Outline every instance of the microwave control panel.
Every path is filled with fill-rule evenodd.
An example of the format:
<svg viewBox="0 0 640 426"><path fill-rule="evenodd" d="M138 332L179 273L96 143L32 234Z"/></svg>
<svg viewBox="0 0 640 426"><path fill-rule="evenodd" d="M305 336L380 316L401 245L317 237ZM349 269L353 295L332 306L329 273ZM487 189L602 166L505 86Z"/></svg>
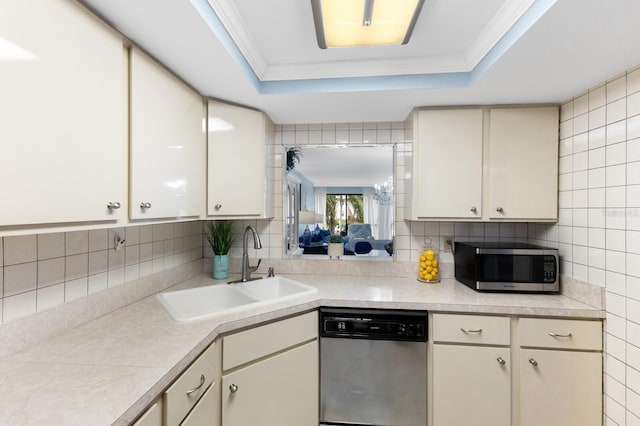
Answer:
<svg viewBox="0 0 640 426"><path fill-rule="evenodd" d="M545 255L543 259L543 278L544 282L548 282L553 283L556 279L556 260L555 256L551 256Z"/></svg>

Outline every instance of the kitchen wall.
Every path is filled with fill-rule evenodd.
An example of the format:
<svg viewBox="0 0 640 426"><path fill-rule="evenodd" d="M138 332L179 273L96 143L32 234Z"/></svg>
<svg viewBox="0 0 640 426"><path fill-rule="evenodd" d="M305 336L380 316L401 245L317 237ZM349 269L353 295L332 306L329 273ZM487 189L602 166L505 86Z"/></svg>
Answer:
<svg viewBox="0 0 640 426"><path fill-rule="evenodd" d="M427 237L437 249L443 246L443 237L453 237L457 240L526 241L530 234L535 236L535 228L525 223L495 223L439 222L408 221L404 219L410 218L412 155L412 143L403 122L382 122L378 123L337 123L282 125L276 127L275 145L289 146L322 145L395 144L396 148L395 167L395 190L396 204L394 249L396 262L416 262L424 246ZM270 240L282 241L282 227L269 226L269 221L257 221L259 226L267 232ZM277 150L275 175L282 176L282 149ZM450 253L442 253L442 261L454 262ZM282 258L282 250L277 253L270 251L270 259ZM440 184L446 185L446 176ZM265 257L264 251L261 255Z"/></svg>
<svg viewBox="0 0 640 426"><path fill-rule="evenodd" d="M535 238L550 245L558 244L562 261L562 274L567 277L605 288L607 317L605 330L606 346L605 371L605 407L608 425L640 425L640 67L598 85L563 104L561 109L559 181L559 223L555 225L538 225Z"/></svg>
<svg viewBox="0 0 640 426"><path fill-rule="evenodd" d="M109 288L120 286L150 275L182 265L202 257L202 221L133 226L126 227L10 236L0 237L0 320L5 323L82 298ZM115 240L116 236L126 241L120 249L116 250Z"/></svg>

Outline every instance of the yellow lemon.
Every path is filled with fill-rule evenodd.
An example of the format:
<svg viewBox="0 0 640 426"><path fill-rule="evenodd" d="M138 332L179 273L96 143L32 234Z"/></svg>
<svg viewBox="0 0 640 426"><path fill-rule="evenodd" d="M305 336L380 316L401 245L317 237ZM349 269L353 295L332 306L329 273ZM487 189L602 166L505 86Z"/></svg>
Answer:
<svg viewBox="0 0 640 426"><path fill-rule="evenodd" d="M428 280L426 281L430 281L434 278L433 277L432 275L427 273L424 277L424 279Z"/></svg>
<svg viewBox="0 0 640 426"><path fill-rule="evenodd" d="M435 259L431 261L431 267L432 265L435 269L438 265L438 260Z"/></svg>
<svg viewBox="0 0 640 426"><path fill-rule="evenodd" d="M432 262L434 262L430 260L426 260L425 263L426 266L433 266Z"/></svg>
<svg viewBox="0 0 640 426"><path fill-rule="evenodd" d="M433 269L433 267L431 266L427 266L426 268L426 272L428 273L432 273Z"/></svg>
<svg viewBox="0 0 640 426"><path fill-rule="evenodd" d="M434 255L433 253L429 253L426 255L426 259L428 260L432 260L430 261L434 260Z"/></svg>
<svg viewBox="0 0 640 426"><path fill-rule="evenodd" d="M427 260L426 257L426 255L422 254L420 257L420 261L423 262Z"/></svg>
<svg viewBox="0 0 640 426"><path fill-rule="evenodd" d="M437 268L432 268L434 269L430 272L434 275L437 276L439 271Z"/></svg>

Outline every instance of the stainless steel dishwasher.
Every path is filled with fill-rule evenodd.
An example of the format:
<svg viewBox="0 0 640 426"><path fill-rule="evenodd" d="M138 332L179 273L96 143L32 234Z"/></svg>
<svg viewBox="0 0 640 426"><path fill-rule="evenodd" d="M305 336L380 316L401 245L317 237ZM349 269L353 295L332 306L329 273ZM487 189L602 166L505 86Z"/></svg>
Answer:
<svg viewBox="0 0 640 426"><path fill-rule="evenodd" d="M424 426L427 422L427 313L422 311L334 308L321 308L320 313L320 425Z"/></svg>

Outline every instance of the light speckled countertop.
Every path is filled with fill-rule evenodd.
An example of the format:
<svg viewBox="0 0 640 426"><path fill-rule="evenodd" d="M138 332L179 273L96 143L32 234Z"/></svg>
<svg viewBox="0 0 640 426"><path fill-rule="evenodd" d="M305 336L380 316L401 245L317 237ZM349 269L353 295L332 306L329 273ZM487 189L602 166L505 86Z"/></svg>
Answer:
<svg viewBox="0 0 640 426"><path fill-rule="evenodd" d="M437 284L423 284L414 279L354 276L308 275L286 275L292 279L317 287L319 292L312 295L237 312L191 323L178 324L172 321L154 296L147 298L106 315L28 349L0 360L0 424L87 425L129 424L219 335L230 331L325 306L419 309L431 311L586 318L604 318L604 311L560 295L537 295L478 293L453 280L445 280ZM219 283L205 274L173 286L172 290Z"/></svg>

